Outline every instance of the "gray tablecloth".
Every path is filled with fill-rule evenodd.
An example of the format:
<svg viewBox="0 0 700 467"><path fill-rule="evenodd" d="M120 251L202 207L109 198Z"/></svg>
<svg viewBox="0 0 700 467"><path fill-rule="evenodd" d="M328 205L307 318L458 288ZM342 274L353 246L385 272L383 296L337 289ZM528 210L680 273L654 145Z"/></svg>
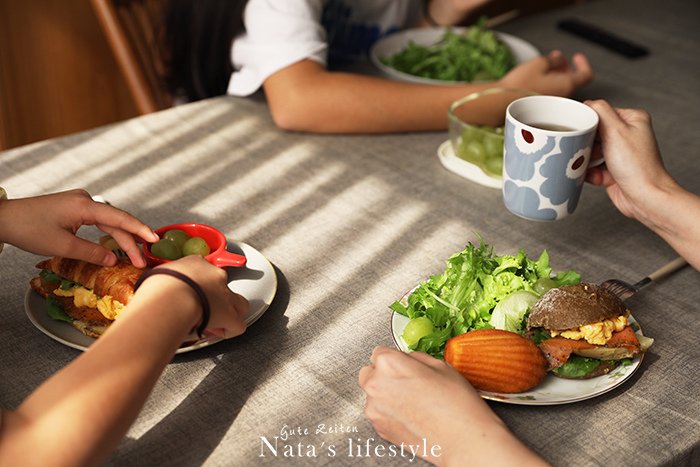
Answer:
<svg viewBox="0 0 700 467"><path fill-rule="evenodd" d="M181 221L205 222L221 228L230 239L249 243L275 264L278 280L277 295L267 312L241 337L173 358L143 411L108 463L112 465L253 465L257 464L400 465L409 463L409 457L381 455L373 447L383 444L363 415L364 396L355 381L374 345L392 345L389 304L423 279L442 270L446 258L480 235L500 253L513 253L523 247L532 257L547 248L555 269L576 269L590 282L616 277L634 282L674 258L675 254L659 237L615 211L602 189L586 186L576 214L557 223L532 223L509 214L502 205L500 191L475 184L443 169L436 156L436 149L447 137L446 133L369 136L324 136L286 133L276 129L262 100L224 97L183 106L100 129L0 153L0 183L14 198L81 186L138 216L154 227ZM687 268L641 292L628 303L645 332L657 340L632 378L612 391L589 400L556 406L522 406L490 402L491 406L526 443L556 465L680 465L700 462L700 406L697 395L700 352L697 345L700 293L697 271ZM700 193L700 166L696 163L700 112L697 96L699 64L696 1L639 2L621 0L595 2L513 22L501 28L547 50L558 46L566 52L585 51L598 72L594 83L580 92L579 98L602 97L618 105L645 107L651 112L668 168L687 188ZM37 257L8 246L0 258L0 356L0 407L15 407L42 381L80 354L39 332L24 314L24 299ZM651 47L651 56L633 62L555 29L557 20L576 15ZM97 232L86 228L84 236L97 237Z"/></svg>

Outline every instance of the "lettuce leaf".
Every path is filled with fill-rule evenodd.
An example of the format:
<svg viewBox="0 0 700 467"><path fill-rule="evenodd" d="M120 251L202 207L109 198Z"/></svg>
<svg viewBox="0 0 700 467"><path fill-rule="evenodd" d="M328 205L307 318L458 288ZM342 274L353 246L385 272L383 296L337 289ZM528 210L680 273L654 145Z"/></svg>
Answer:
<svg viewBox="0 0 700 467"><path fill-rule="evenodd" d="M565 363L559 367L553 369L552 372L561 377L568 378L581 378L597 368L600 365L601 361L593 358L583 357L576 355L571 355Z"/></svg>
<svg viewBox="0 0 700 467"><path fill-rule="evenodd" d="M72 322L73 320L65 311L63 307L53 296L49 295L46 299L47 307L47 313L49 317L55 320L68 322Z"/></svg>
<svg viewBox="0 0 700 467"><path fill-rule="evenodd" d="M60 284L62 280L62 278L53 272L47 269L43 269L40 273L40 277L44 280L44 282L51 284Z"/></svg>

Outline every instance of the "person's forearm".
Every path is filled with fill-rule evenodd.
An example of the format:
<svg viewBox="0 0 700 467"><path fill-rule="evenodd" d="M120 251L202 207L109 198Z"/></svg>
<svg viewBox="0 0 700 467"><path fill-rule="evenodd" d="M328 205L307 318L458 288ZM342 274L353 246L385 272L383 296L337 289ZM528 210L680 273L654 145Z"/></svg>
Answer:
<svg viewBox="0 0 700 467"><path fill-rule="evenodd" d="M425 22L430 26L451 26L459 24L463 22L466 16L485 4L489 3L490 0L455 1L453 0L429 0L425 7Z"/></svg>
<svg viewBox="0 0 700 467"><path fill-rule="evenodd" d="M322 133L381 133L441 130L447 129L447 111L452 102L472 92L480 91L492 86L487 84L475 84L455 86L434 86L392 81L375 77L337 72L325 72L317 64L295 64L295 70L285 70L269 78L265 85L265 90L272 115L279 127L289 130Z"/></svg>
<svg viewBox="0 0 700 467"><path fill-rule="evenodd" d="M697 247L697 243L700 238L700 197L683 189L679 186L675 186L670 189L658 190L653 193L648 193L643 202L646 206L643 211L643 215L637 216L640 221L662 238L696 269L700 271L700 251Z"/></svg>
<svg viewBox="0 0 700 467"><path fill-rule="evenodd" d="M498 429L484 430L480 433L475 433L475 437L463 436L459 444L465 448L456 456L447 456L446 462L438 464L445 467L459 467L464 465L465 459L469 459L469 466L486 466L490 467L499 466L544 467L551 465L526 446L504 426Z"/></svg>
<svg viewBox="0 0 700 467"><path fill-rule="evenodd" d="M17 411L5 413L0 433L0 464L14 465L19 458L25 463L29 460L37 465L78 465L99 463L117 444L138 414L159 376L198 318L198 303L189 289L179 289L168 296L152 294L152 287L144 294L137 294L127 308L109 330L92 345L89 350L44 383L21 404ZM158 276L147 280L178 280L165 276ZM25 456L26 452L33 452L29 459Z"/></svg>
<svg viewBox="0 0 700 467"><path fill-rule="evenodd" d="M469 459L469 464L475 466L508 466L512 465L527 466L545 466L549 464L520 441L483 401L469 402L469 397L463 397L461 409L470 412L457 412L463 414L454 420L443 422L452 429L447 429L448 437L441 439L441 456L429 460L439 466L444 467L456 467L464 465L465 459Z"/></svg>

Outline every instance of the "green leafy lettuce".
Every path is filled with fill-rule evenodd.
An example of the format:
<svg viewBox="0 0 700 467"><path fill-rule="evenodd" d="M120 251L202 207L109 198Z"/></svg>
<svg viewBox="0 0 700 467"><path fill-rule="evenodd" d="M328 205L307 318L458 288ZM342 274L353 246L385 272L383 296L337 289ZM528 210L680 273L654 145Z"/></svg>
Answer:
<svg viewBox="0 0 700 467"><path fill-rule="evenodd" d="M57 301L53 295L49 295L46 299L47 313L50 318L60 321L72 322L73 320L65 311L62 305ZM44 282L51 284L60 284L60 289L64 290L68 290L73 287L77 283L62 278L51 270L44 269L39 273Z"/></svg>
<svg viewBox="0 0 700 467"><path fill-rule="evenodd" d="M396 54L380 59L384 64L402 72L429 79L466 82L499 79L515 66L516 60L510 48L499 39L495 33L486 27L486 18L482 17L479 22L462 33L447 29L438 43L426 46L411 41L404 49Z"/></svg>
<svg viewBox="0 0 700 467"><path fill-rule="evenodd" d="M47 307L47 313L49 317L55 320L68 322L72 322L73 320L65 311L63 307L53 296L49 295L46 299Z"/></svg>
<svg viewBox="0 0 700 467"><path fill-rule="evenodd" d="M522 248L516 255L495 255L493 249L482 241L478 247L470 242L463 251L453 255L447 260L445 272L433 276L418 286L407 298L407 304L398 301L390 305L391 309L411 319L423 316L429 317L434 326L433 332L423 337L413 346L412 350L422 351L439 358L443 357L445 343L449 338L472 330L493 328L489 322L494 308L500 300L515 291L524 290L540 294L534 286L539 279L545 279L555 286L580 283L580 274L570 271L553 275L546 250L535 260L529 259Z"/></svg>
<svg viewBox="0 0 700 467"><path fill-rule="evenodd" d="M593 358L580 356L578 355L571 355L567 361L562 365L552 370L553 373L561 377L568 378L583 378L598 367L603 361ZM629 358L617 361L608 361L606 362L612 365L630 365L633 360Z"/></svg>

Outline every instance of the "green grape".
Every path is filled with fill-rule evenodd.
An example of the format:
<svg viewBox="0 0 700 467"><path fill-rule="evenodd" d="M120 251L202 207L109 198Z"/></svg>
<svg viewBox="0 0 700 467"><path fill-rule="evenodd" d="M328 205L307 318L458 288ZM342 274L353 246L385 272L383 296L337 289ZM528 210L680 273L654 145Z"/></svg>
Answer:
<svg viewBox="0 0 700 467"><path fill-rule="evenodd" d="M413 319L409 321L404 329L402 336L403 339L410 348L413 348L421 338L432 333L434 329L433 325L430 319L424 315Z"/></svg>
<svg viewBox="0 0 700 467"><path fill-rule="evenodd" d="M472 141L481 141L483 136L483 132L477 127L471 126L465 126L461 133L462 141L467 144Z"/></svg>
<svg viewBox="0 0 700 467"><path fill-rule="evenodd" d="M107 235L100 237L99 241L100 245L109 250L114 251L118 250L121 248L120 247L116 241L111 236Z"/></svg>
<svg viewBox="0 0 700 467"><path fill-rule="evenodd" d="M169 260L174 260L182 257L182 252L172 240L162 239L157 242L151 245L150 250L152 254L159 258Z"/></svg>
<svg viewBox="0 0 700 467"><path fill-rule="evenodd" d="M475 163L479 164L483 162L486 158L486 152L483 145L479 142L475 141L471 141L467 143L464 149L464 158L469 161Z"/></svg>
<svg viewBox="0 0 700 467"><path fill-rule="evenodd" d="M184 243L182 252L184 256L193 255L207 256L210 252L210 247L203 238L197 237L192 237Z"/></svg>
<svg viewBox="0 0 700 467"><path fill-rule="evenodd" d="M488 137L484 138L483 144L488 158L503 158L503 146L504 144L503 137L493 136L489 135Z"/></svg>
<svg viewBox="0 0 700 467"><path fill-rule="evenodd" d="M183 231L178 229L168 230L164 235L163 238L174 242L180 250L182 250L185 242L191 237Z"/></svg>
<svg viewBox="0 0 700 467"><path fill-rule="evenodd" d="M483 168L490 174L499 176L502 175L503 169L503 157L499 158L490 158L486 160Z"/></svg>

